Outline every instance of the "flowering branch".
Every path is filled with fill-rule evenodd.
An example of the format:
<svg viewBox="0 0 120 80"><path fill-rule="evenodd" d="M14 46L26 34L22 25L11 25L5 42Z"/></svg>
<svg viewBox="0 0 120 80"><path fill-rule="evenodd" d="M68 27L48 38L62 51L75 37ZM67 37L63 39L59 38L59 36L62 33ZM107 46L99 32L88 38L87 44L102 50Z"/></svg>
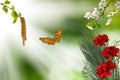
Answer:
<svg viewBox="0 0 120 80"><path fill-rule="evenodd" d="M110 0L106 6L105 8L104 6L104 9L102 13L101 12L101 16L105 14L104 13L107 8L113 0Z"/></svg>
<svg viewBox="0 0 120 80"><path fill-rule="evenodd" d="M85 16L83 16L89 20L89 19L91 20L87 23L86 27L89 27L87 28L93 30L93 28L98 27L100 27L100 23L98 23L98 22L101 17L102 16L104 15L107 17L103 19L105 19L107 18L105 25L107 26L111 23L112 19L111 17L119 11L117 9L120 8L120 1L117 1L114 6L116 7L116 9L115 11L108 12L110 13L107 15L105 15L105 12L106 10L112 2L113 1L115 0L111 0L107 3L106 4L106 0L101 0L99 4L98 3L99 7L99 11L97 8L93 8L95 9L91 12L86 12ZM101 9L102 11L100 15L100 13ZM103 21L104 21L105 20L103 20ZM103 23L103 22L102 21L102 23Z"/></svg>

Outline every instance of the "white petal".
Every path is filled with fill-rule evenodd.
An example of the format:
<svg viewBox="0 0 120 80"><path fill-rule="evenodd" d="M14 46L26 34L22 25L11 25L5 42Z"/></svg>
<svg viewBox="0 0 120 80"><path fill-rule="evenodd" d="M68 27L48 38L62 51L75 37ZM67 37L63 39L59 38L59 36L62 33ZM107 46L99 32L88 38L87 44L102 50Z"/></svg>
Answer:
<svg viewBox="0 0 120 80"><path fill-rule="evenodd" d="M93 27L87 25L86 27L91 30L93 30Z"/></svg>
<svg viewBox="0 0 120 80"><path fill-rule="evenodd" d="M84 17L88 19L90 19L91 13L90 12L86 12L86 13Z"/></svg>
<svg viewBox="0 0 120 80"><path fill-rule="evenodd" d="M110 18L108 19L107 20L106 24L107 26L111 23L112 19Z"/></svg>

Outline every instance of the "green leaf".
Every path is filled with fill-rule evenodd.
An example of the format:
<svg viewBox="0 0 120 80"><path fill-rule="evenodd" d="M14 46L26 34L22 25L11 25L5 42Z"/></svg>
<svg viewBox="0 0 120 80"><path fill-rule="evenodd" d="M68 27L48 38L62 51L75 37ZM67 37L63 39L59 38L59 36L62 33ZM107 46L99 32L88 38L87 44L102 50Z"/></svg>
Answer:
<svg viewBox="0 0 120 80"><path fill-rule="evenodd" d="M13 10L16 8L12 5L11 8Z"/></svg>
<svg viewBox="0 0 120 80"><path fill-rule="evenodd" d="M94 22L88 22L88 24L86 25L90 26L95 27L95 26Z"/></svg>
<svg viewBox="0 0 120 80"><path fill-rule="evenodd" d="M17 12L13 10L11 13L11 15L13 18L17 18L18 16Z"/></svg>
<svg viewBox="0 0 120 80"><path fill-rule="evenodd" d="M10 1L7 0L3 3L6 4L10 4Z"/></svg>
<svg viewBox="0 0 120 80"><path fill-rule="evenodd" d="M96 26L94 22L88 22L86 26L87 27L89 27L87 28L93 30Z"/></svg>
<svg viewBox="0 0 120 80"><path fill-rule="evenodd" d="M5 6L3 6L2 9L6 14L8 12L8 8Z"/></svg>
<svg viewBox="0 0 120 80"><path fill-rule="evenodd" d="M17 12L13 10L11 13L11 15L14 19L13 22L14 24L17 20L18 16Z"/></svg>
<svg viewBox="0 0 120 80"><path fill-rule="evenodd" d="M16 23L17 19L18 18L14 18L13 23Z"/></svg>
<svg viewBox="0 0 120 80"><path fill-rule="evenodd" d="M101 27L99 23L96 23L96 25L97 27Z"/></svg>

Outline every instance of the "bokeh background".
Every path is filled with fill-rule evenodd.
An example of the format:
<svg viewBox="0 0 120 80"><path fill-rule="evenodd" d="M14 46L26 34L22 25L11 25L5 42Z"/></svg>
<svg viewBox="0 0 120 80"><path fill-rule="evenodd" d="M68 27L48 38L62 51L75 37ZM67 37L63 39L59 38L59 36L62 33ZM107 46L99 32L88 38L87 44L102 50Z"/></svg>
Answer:
<svg viewBox="0 0 120 80"><path fill-rule="evenodd" d="M120 27L119 19L120 15L116 15L113 19L114 21L110 24L111 25L106 27L98 28L93 31L88 30L85 25L86 25L87 21L84 17L85 13L88 11L92 11L94 7L98 7L99 0L10 0L13 5L15 6L16 10L21 12L24 17L25 17L27 26L27 38L26 45L22 47L22 41L20 32L21 28L19 20L14 24L12 24L12 18L11 18L9 13L7 14L3 12L1 8L0 9L0 80L84 80L84 75L83 77L82 72L84 65L84 61L85 59L79 47L79 42L81 37L83 33L89 34L88 36L95 32L105 33L110 34L111 39L119 39L118 35L116 34L119 34L119 25ZM53 46L45 44L40 41L39 42L39 37L53 37L56 31L59 27L63 27L63 33L61 38L61 42L54 45ZM5 0L0 0L1 3Z"/></svg>

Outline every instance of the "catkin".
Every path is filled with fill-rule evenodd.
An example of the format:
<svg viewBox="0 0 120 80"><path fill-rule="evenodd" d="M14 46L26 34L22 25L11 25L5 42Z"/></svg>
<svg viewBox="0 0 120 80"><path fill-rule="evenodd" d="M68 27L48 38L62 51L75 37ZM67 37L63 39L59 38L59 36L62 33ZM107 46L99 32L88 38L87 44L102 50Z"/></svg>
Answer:
<svg viewBox="0 0 120 80"><path fill-rule="evenodd" d="M24 17L20 17L21 27L21 34L23 46L25 45L25 41L27 40L26 33L26 25L25 18Z"/></svg>

